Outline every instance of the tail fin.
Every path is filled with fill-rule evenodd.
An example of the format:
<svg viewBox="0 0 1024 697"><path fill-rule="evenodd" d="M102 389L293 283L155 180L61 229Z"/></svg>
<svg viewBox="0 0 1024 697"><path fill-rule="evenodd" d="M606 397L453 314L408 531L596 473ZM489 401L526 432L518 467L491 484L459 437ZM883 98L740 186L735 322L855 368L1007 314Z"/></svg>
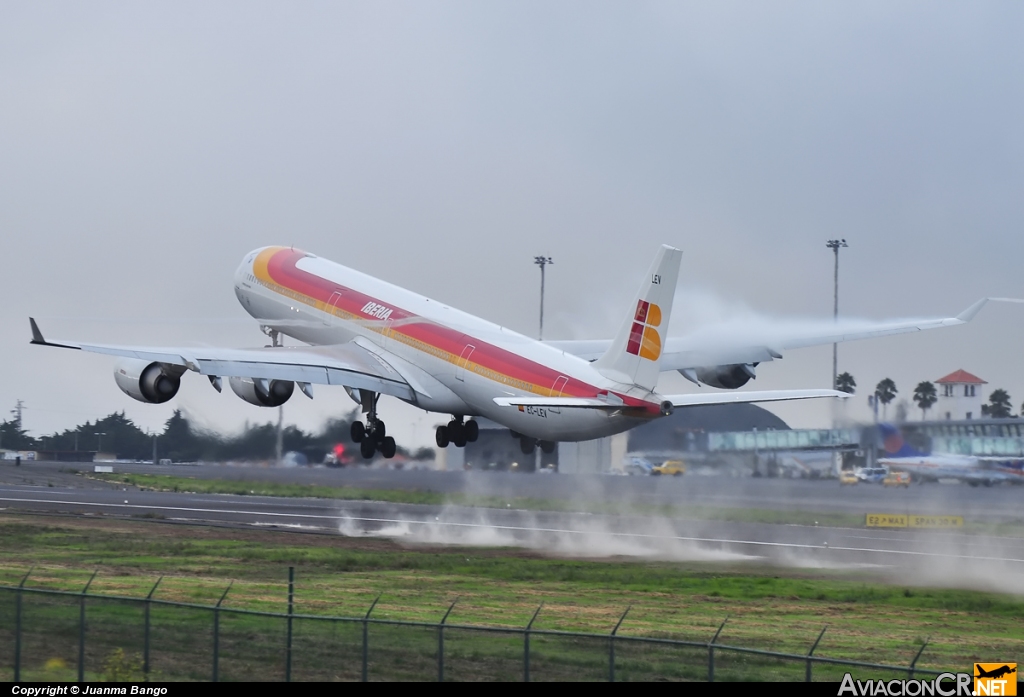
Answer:
<svg viewBox="0 0 1024 697"><path fill-rule="evenodd" d="M663 337L667 331L677 282L682 251L663 245L659 251L630 308L630 314L625 320L607 352L593 364L607 378L653 390L659 375L659 362L663 345Z"/></svg>
<svg viewBox="0 0 1024 697"><path fill-rule="evenodd" d="M882 441L883 451L882 456L895 458L906 457L917 457L929 455L928 453L920 451L905 441L901 431L896 427L890 424L882 423L878 427Z"/></svg>

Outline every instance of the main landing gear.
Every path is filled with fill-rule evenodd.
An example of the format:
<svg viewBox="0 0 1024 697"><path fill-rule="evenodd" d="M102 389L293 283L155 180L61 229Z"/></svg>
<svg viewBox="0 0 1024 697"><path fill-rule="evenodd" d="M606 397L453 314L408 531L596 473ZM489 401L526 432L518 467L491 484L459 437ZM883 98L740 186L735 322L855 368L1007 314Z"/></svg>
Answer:
<svg viewBox="0 0 1024 697"><path fill-rule="evenodd" d="M369 460L379 451L384 458L390 459L396 454L397 446L393 437L387 436L385 423L377 417L376 406L379 395L374 393L362 393L364 410L367 415L365 425L359 421L352 422L350 433L352 441L359 444L362 457Z"/></svg>
<svg viewBox="0 0 1024 697"><path fill-rule="evenodd" d="M528 455L534 453L538 445L545 454L549 454L553 453L556 447L556 443L551 441L539 440L520 434L514 431L510 431L512 437L518 439L520 443L521 452Z"/></svg>
<svg viewBox="0 0 1024 697"><path fill-rule="evenodd" d="M439 448L446 448L450 443L458 447L463 447L469 442L475 442L479 435L479 425L475 420L463 421L463 417L457 415L448 424L437 427L435 438L436 443Z"/></svg>

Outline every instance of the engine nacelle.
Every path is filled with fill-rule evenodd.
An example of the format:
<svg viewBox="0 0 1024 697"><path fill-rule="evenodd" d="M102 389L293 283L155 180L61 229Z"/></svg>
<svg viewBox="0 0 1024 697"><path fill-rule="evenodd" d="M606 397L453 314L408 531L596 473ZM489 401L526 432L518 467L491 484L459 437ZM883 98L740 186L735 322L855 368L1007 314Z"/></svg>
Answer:
<svg viewBox="0 0 1024 697"><path fill-rule="evenodd" d="M158 404L167 402L175 396L180 386L180 377L185 372L185 367L136 359L124 358L119 360L115 366L114 377L119 388L129 396L141 402Z"/></svg>
<svg viewBox="0 0 1024 697"><path fill-rule="evenodd" d="M295 385L293 381L259 379L231 377L229 383L232 390L239 397L245 401L256 406L267 407L277 407L283 405L292 396Z"/></svg>
<svg viewBox="0 0 1024 697"><path fill-rule="evenodd" d="M698 379L701 383L714 387L728 389L738 389L755 377L754 368L757 364L734 364L730 365L715 366L697 369L695 372Z"/></svg>

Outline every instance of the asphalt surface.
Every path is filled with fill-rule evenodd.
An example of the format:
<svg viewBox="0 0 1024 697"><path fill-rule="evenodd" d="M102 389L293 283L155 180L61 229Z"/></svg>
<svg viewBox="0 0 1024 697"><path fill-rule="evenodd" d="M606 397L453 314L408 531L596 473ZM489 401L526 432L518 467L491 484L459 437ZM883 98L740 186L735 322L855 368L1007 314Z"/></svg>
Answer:
<svg viewBox="0 0 1024 697"><path fill-rule="evenodd" d="M23 464L21 468L5 467L0 474L0 509L8 511L146 519L172 523L265 528L355 537L383 537L414 545L517 546L562 556L617 557L706 561L753 561L816 568L865 568L931 583L974 586L1024 592L1024 538L984 537L948 531L842 528L684 520L654 517L397 504L381 502L139 491L83 477L67 465ZM169 474L243 479L247 478L382 487L410 476L450 490L479 490L481 478L506 494L578 497L581 486L627 493L631 497L678 497L698 503L733 506L756 503L760 507L867 506L878 512L893 512L894 501L921 507L941 506L944 513L959 514L981 505L982 497L992 497L992 506L1012 507L1022 491L1016 488L977 490L966 487L924 486L895 491L866 486L840 489L836 482L789 482L703 478L654 481L624 477L566 477L562 475L500 475L477 473L311 470L250 470L222 467L114 466L119 471L131 469ZM947 498L945 492L954 490L967 496Z"/></svg>
<svg viewBox="0 0 1024 697"><path fill-rule="evenodd" d="M800 480L689 475L678 477L542 474L380 469L357 467L339 469L302 467L288 468L249 467L218 465L183 465L113 464L115 472L159 474L194 478L424 491L502 496L512 498L543 498L568 500L712 506L716 507L849 513L859 515L870 513L894 513L942 515L959 515L973 521L988 522L1024 521L1024 486L973 487L963 484L916 484L906 488L888 488L870 483L843 487L835 480ZM19 468L0 462L0 484L30 484L79 487L93 485L76 474L93 472L93 463L25 463Z"/></svg>

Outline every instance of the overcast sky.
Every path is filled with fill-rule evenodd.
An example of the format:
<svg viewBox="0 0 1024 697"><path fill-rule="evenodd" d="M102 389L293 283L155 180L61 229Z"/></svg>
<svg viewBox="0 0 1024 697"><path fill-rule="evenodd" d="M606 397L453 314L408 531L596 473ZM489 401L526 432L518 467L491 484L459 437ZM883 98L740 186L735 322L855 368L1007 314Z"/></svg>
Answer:
<svg viewBox="0 0 1024 697"><path fill-rule="evenodd" d="M175 407L222 430L277 417L187 375L178 398L159 406L136 403L116 389L110 358L29 346L28 315L36 316L48 337L161 344L262 345L264 339L232 295L232 273L246 251L267 244L294 245L532 335L536 330L539 277L533 255L549 254L546 336L552 339L611 336L660 243L684 250L674 332L722 317L831 317L833 238L847 238L840 271L840 313L865 318L949 316L984 296L1023 296L1024 229L1024 5L1019 3L901 2L416 2L77 3L7 2L0 5L0 237L3 241L0 415L25 400L25 427L38 436L122 409L144 428L159 428ZM888 375L908 399L915 384L963 368L1011 392L1016 410L1024 399L1024 306L989 306L968 326L840 346L840 364L866 389ZM758 388L825 387L831 382L831 347L795 351L759 370ZM353 406L342 390L319 387L313 403L298 395L286 408L286 419L310 430ZM389 401L382 414L401 442L427 442L440 418ZM831 408L807 405L772 407L796 427L828 425ZM869 419L862 392L847 415ZM687 391L689 383L671 374L661 388Z"/></svg>

